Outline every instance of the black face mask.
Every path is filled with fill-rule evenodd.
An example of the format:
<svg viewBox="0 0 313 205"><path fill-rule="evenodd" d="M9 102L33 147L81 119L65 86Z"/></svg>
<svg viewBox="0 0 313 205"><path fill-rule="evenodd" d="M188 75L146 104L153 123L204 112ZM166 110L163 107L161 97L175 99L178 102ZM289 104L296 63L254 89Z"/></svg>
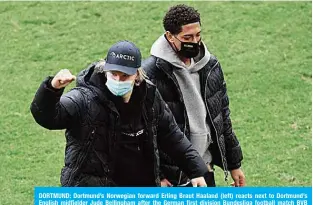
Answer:
<svg viewBox="0 0 313 205"><path fill-rule="evenodd" d="M193 58L197 56L200 50L200 46L201 38L198 43L187 42L183 42L179 40L179 39L174 36L175 38L181 42L181 50L178 50L174 43L174 45L176 49L176 51L180 56L188 58Z"/></svg>

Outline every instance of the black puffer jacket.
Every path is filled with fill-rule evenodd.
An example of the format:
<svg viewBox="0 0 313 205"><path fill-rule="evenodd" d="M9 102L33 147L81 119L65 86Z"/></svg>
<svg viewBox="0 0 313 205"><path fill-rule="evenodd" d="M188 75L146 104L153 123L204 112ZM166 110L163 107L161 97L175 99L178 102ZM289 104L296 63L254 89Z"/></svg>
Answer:
<svg viewBox="0 0 313 205"><path fill-rule="evenodd" d="M94 81L91 77L95 68L95 64L93 64L81 72L77 79L77 87L62 95L64 89L60 90L52 89L49 85L51 77L48 78L41 84L31 105L31 111L37 123L48 129L66 129L66 138L65 165L62 170L61 175L61 182L62 186L119 186L113 182L112 178L114 163L119 163L112 160L113 159L116 135L119 135L119 130L120 122L119 115L114 104L107 97L103 91L106 88L103 82ZM184 171L191 177L203 176L206 171L206 167L200 156L180 130L177 125L169 109L162 99L155 86L149 83L143 82L140 86L146 86L146 93L144 99L144 104L142 112L144 117L148 138L146 146L150 151L151 157L154 162L154 170L155 182L152 186L156 186L160 185L159 171L159 153L158 148L162 149L177 162Z"/></svg>
<svg viewBox="0 0 313 205"><path fill-rule="evenodd" d="M232 129L231 119L230 118L229 101L226 90L226 85L220 64L215 56L211 55L209 62L199 71L199 75L202 99L204 99L208 114L208 123L211 127L213 144L209 148L213 157L213 164L223 168L225 175L225 179L227 179L227 171L241 167L241 162L243 158L241 148L235 134ZM182 94L175 76L172 71L177 68L170 63L160 58L153 56L151 56L143 62L143 67L149 78L157 87L164 100L168 105L172 112L181 130L189 137L189 128L187 115L183 100ZM161 153L161 170L164 174L169 173L177 172L177 168L169 157L167 157L165 153Z"/></svg>

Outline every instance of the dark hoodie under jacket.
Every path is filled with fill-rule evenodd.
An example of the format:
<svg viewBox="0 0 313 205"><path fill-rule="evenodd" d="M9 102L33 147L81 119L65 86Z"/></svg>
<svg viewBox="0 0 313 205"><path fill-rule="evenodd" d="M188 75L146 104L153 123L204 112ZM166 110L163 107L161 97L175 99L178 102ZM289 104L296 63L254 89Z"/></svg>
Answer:
<svg viewBox="0 0 313 205"><path fill-rule="evenodd" d="M94 63L80 73L77 77L77 86L62 96L64 89L56 90L51 87L51 81L52 77L48 77L40 86L31 105L31 112L36 122L43 127L51 130L66 129L65 135L66 139L65 158L65 163L61 173L61 182L62 186L120 186L112 179L115 173L114 169L119 161L113 160L117 144L117 140L121 133L121 118L118 110L109 95L105 92L106 86L99 78L93 78L95 67L97 63ZM167 153L184 171L191 178L204 176L208 173L206 166L198 153L180 130L176 123L170 110L161 97L155 86L148 82L144 82L145 87L145 95L143 99L142 114L147 135L146 144L146 152L150 157L153 164L153 182L150 186L160 186L159 167L159 149ZM132 183L127 186L133 186Z"/></svg>

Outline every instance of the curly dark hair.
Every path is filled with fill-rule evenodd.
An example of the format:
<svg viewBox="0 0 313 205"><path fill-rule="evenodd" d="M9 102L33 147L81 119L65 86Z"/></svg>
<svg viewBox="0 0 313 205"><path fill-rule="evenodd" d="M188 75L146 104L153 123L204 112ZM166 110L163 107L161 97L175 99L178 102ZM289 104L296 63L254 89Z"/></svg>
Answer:
<svg viewBox="0 0 313 205"><path fill-rule="evenodd" d="M177 34L181 32L183 26L187 24L199 22L201 25L200 18L200 13L192 7L188 6L184 4L180 4L175 6L170 7L170 8L166 14L163 19L163 24L165 31L169 31L173 34Z"/></svg>

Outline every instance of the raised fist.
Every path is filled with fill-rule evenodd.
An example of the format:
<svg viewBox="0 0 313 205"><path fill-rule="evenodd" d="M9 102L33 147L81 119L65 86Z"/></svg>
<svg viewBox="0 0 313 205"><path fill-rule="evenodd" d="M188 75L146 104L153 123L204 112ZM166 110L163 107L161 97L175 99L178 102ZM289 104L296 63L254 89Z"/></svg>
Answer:
<svg viewBox="0 0 313 205"><path fill-rule="evenodd" d="M77 78L73 75L71 73L68 69L63 69L59 71L52 80L51 82L51 86L56 89L60 89L67 86L68 85Z"/></svg>

